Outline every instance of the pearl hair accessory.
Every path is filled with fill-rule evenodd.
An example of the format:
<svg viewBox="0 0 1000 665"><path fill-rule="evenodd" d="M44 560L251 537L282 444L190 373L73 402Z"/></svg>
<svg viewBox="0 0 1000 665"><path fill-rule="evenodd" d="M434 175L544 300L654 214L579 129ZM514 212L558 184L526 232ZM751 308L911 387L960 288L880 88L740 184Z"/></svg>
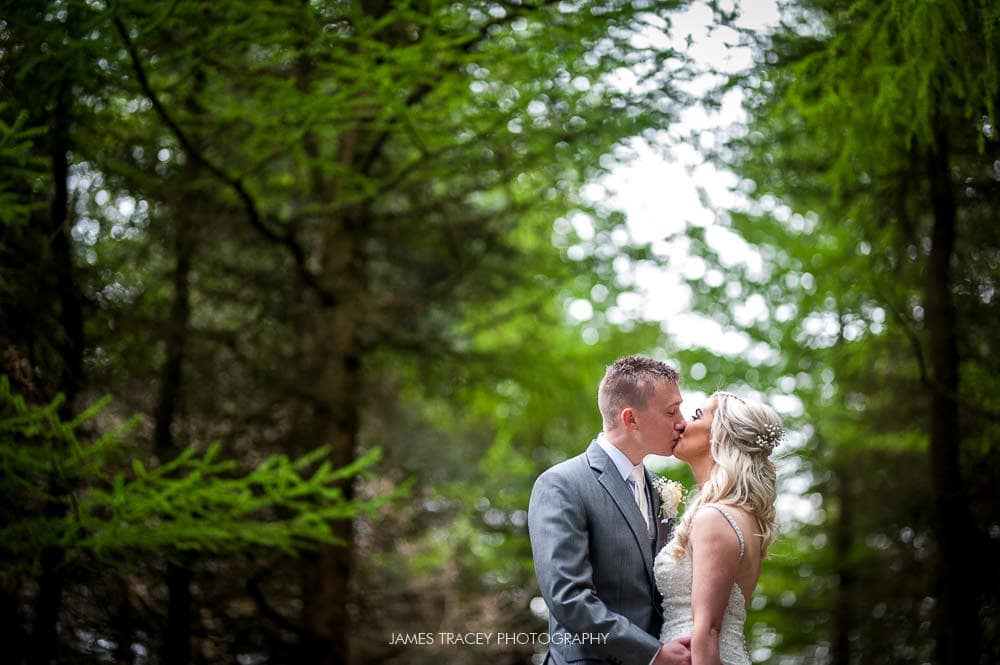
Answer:
<svg viewBox="0 0 1000 665"><path fill-rule="evenodd" d="M784 430L778 425L769 424L765 428L763 432L757 435L755 442L758 447L765 448L773 448L779 445L784 437Z"/></svg>

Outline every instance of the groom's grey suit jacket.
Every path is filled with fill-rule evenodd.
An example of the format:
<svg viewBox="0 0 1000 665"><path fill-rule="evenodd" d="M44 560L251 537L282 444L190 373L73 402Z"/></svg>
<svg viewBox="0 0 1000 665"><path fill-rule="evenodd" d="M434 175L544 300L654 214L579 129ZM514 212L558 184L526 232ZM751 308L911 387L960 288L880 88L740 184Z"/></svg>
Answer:
<svg viewBox="0 0 1000 665"><path fill-rule="evenodd" d="M653 559L668 539L668 526L653 516L655 534L649 532L630 489L611 459L594 440L585 452L548 469L535 481L529 505L528 524L537 579L549 612L549 663L596 662L618 665L649 665L661 645L658 637L663 620L662 601L653 577ZM660 502L657 491L649 491L650 514L657 515ZM646 471L646 489L652 489L651 475Z"/></svg>

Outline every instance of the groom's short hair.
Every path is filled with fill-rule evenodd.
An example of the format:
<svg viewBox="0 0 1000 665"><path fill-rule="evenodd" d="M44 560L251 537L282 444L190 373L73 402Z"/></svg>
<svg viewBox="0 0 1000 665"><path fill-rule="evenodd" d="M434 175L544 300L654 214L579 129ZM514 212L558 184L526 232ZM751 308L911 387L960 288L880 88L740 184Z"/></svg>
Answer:
<svg viewBox="0 0 1000 665"><path fill-rule="evenodd" d="M676 369L661 361L638 355L630 355L617 360L607 368L599 387L598 396L598 404L605 427L613 427L621 410L627 407L644 410L652 396L658 383L678 383L679 375Z"/></svg>

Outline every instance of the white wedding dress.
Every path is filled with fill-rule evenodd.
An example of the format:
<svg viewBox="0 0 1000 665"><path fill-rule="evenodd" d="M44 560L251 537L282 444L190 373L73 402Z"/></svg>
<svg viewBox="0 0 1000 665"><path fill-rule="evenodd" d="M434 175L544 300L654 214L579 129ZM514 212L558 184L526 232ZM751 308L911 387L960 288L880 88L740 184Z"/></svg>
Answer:
<svg viewBox="0 0 1000 665"><path fill-rule="evenodd" d="M669 544L660 550L654 562L654 574L657 585L664 599L663 604L664 621L660 637L660 642L667 642L678 638L691 636L693 631L693 618L691 605L693 572L690 545L679 562L670 551L673 545ZM720 659L724 665L751 665L745 644L744 627L746 616L745 598L739 586L734 583L729 595L728 603L724 613L719 640ZM740 546L740 560L745 549L745 541L741 530L730 513L718 505L706 504L703 508L713 508L722 513L738 535Z"/></svg>

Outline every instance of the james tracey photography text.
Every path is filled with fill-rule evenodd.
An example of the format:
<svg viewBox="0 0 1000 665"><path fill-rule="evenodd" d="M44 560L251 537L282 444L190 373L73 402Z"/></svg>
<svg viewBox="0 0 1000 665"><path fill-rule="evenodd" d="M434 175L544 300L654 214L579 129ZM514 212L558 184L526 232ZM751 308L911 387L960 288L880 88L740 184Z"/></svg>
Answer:
<svg viewBox="0 0 1000 665"><path fill-rule="evenodd" d="M508 633L502 632L434 632L399 633L393 632L388 644L394 646L412 645L429 646L437 645L454 646L476 646L499 645L503 646L524 645L574 644L579 645L602 645L607 643L608 633L551 634L545 633L519 632Z"/></svg>

